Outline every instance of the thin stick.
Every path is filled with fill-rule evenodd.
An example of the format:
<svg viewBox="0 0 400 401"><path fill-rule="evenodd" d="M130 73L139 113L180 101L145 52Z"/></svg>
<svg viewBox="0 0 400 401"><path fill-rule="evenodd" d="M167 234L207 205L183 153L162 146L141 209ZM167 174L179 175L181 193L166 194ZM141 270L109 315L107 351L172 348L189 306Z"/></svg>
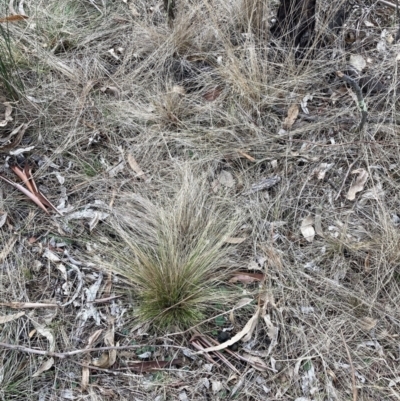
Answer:
<svg viewBox="0 0 400 401"><path fill-rule="evenodd" d="M349 363L351 368L352 380L353 400L353 401L357 401L358 395L356 385L355 372L354 367L350 353L350 352L344 338L342 330L341 332L342 340L346 349L347 357L348 355Z"/></svg>
<svg viewBox="0 0 400 401"><path fill-rule="evenodd" d="M121 350L138 349L144 345L119 346L102 347L82 349L60 353L29 348L24 346L9 344L0 342L0 349L3 348L15 350L27 353L34 354L51 357L55 357L60 359L64 359L71 356L79 354L83 354L89 352L93 352L113 350ZM167 345L167 347L176 348L180 349L183 347L177 346ZM165 345L159 345L162 347Z"/></svg>
<svg viewBox="0 0 400 401"><path fill-rule="evenodd" d="M384 0L377 0L380 2L391 7L396 8L396 4L394 4L388 1Z"/></svg>

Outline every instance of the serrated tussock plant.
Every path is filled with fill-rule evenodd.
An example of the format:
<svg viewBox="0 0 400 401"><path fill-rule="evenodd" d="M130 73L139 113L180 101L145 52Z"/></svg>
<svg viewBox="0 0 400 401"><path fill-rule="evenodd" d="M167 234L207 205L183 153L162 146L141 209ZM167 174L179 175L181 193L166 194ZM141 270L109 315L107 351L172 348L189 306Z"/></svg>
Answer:
<svg viewBox="0 0 400 401"><path fill-rule="evenodd" d="M232 234L237 226L238 220L235 213L229 208L229 201L210 195L210 185L205 180L197 179L189 172L183 172L179 191L169 197L165 193L159 205L136 195L130 195L125 198L125 205L116 211L116 228L125 245L125 251L116 253L116 271L123 276L134 292L138 307L137 312L141 321L151 321L156 328L167 329L172 327L187 328L204 318L208 308L226 298L228 292L223 290L223 280L230 269L229 253L230 249L225 242L226 238Z"/></svg>

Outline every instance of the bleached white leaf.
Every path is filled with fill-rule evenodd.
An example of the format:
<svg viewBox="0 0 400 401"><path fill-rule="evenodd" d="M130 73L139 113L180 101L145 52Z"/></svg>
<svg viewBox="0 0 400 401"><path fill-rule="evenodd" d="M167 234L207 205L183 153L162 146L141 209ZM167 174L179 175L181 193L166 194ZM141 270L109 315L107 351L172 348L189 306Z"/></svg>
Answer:
<svg viewBox="0 0 400 401"><path fill-rule="evenodd" d="M267 327L267 333L270 340L269 349L268 347L267 355L270 355L273 349L277 344L278 342L279 328L273 324L271 318L270 314L267 314L263 316L264 321Z"/></svg>
<svg viewBox="0 0 400 401"><path fill-rule="evenodd" d="M400 383L400 377L397 377L389 381L388 387L393 387Z"/></svg>
<svg viewBox="0 0 400 401"><path fill-rule="evenodd" d="M212 390L213 394L216 394L223 389L223 386L221 382L220 381L212 380L211 379L212 386Z"/></svg>
<svg viewBox="0 0 400 401"><path fill-rule="evenodd" d="M54 253L47 248L46 248L43 254L43 258L44 257L53 262L59 262L61 260L59 256Z"/></svg>
<svg viewBox="0 0 400 401"><path fill-rule="evenodd" d="M55 338L53 333L50 329L45 326L44 326L33 320L31 320L33 325L37 331L37 332L43 336L48 340L49 344L49 350L50 352L54 352L55 348Z"/></svg>
<svg viewBox="0 0 400 401"><path fill-rule="evenodd" d="M102 281L103 275L100 271L98 278L95 283L91 285L88 289L85 290L87 303L88 302L92 302L96 299L97 293L100 287Z"/></svg>
<svg viewBox="0 0 400 401"><path fill-rule="evenodd" d="M55 174L58 181L62 186L63 183L64 185L65 179L60 173L56 172Z"/></svg>
<svg viewBox="0 0 400 401"><path fill-rule="evenodd" d="M309 114L309 111L307 107L307 103L308 101L313 99L313 96L310 94L308 94L304 96L300 104L302 109L305 114Z"/></svg>
<svg viewBox="0 0 400 401"><path fill-rule="evenodd" d="M257 324L260 315L261 309L260 307L257 307L255 314L251 317L242 330L230 339L227 341L219 345L210 347L200 351L196 352L196 354L201 354L206 352L217 351L224 349L232 345L240 340L246 342L250 340L253 332Z"/></svg>
<svg viewBox="0 0 400 401"><path fill-rule="evenodd" d="M315 231L313 226L314 222L314 218L310 215L305 218L302 221L300 229L302 234L304 237L308 242L313 242L315 234Z"/></svg>
<svg viewBox="0 0 400 401"><path fill-rule="evenodd" d="M232 188L235 184L235 181L232 175L229 171L225 170L222 170L219 175L218 178L219 183L224 186L228 188Z"/></svg>
<svg viewBox="0 0 400 401"><path fill-rule="evenodd" d="M323 180L325 177L327 171L328 171L333 167L334 163L321 163L318 169L314 170L317 175L318 180Z"/></svg>
<svg viewBox="0 0 400 401"><path fill-rule="evenodd" d="M67 275L67 271L65 265L61 263L58 263L56 267L61 273L63 280L67 281L68 280Z"/></svg>
<svg viewBox="0 0 400 401"><path fill-rule="evenodd" d="M8 214L9 213L5 212L0 216L0 228L3 227L3 226L5 223L7 219Z"/></svg>
<svg viewBox="0 0 400 401"><path fill-rule="evenodd" d="M30 146L26 148L21 148L14 150L10 151L9 154L15 156L22 154L26 152L28 152L34 149L36 147L34 146Z"/></svg>
<svg viewBox="0 0 400 401"><path fill-rule="evenodd" d="M120 60L120 57L118 56L113 48L112 48L107 51L112 57L113 57L117 60Z"/></svg>
<svg viewBox="0 0 400 401"><path fill-rule="evenodd" d="M386 50L386 45L385 40L380 40L377 45L377 49L380 53L384 53Z"/></svg>
<svg viewBox="0 0 400 401"><path fill-rule="evenodd" d="M248 263L247 268L249 270L257 270L262 271L263 269L263 265L260 265L260 264L253 260L252 260Z"/></svg>
<svg viewBox="0 0 400 401"><path fill-rule="evenodd" d="M304 371L303 375L301 377L301 387L304 395L305 394L313 394L313 390L316 384L316 380L315 369L313 364L311 360L309 360L306 362L308 366L308 369Z"/></svg>
<svg viewBox="0 0 400 401"><path fill-rule="evenodd" d="M357 371L354 372L355 375L359 380L363 385L366 381L366 378L361 374Z"/></svg>
<svg viewBox="0 0 400 401"><path fill-rule="evenodd" d="M180 393L179 394L178 396L180 401L189 401L188 397L187 396L185 391L184 391Z"/></svg>
<svg viewBox="0 0 400 401"><path fill-rule="evenodd" d="M211 388L210 387L210 382L208 378L205 377L200 380L200 384L206 388L207 389Z"/></svg>
<svg viewBox="0 0 400 401"><path fill-rule="evenodd" d="M314 313L314 307L301 307L300 309L303 314L309 314Z"/></svg>
<svg viewBox="0 0 400 401"><path fill-rule="evenodd" d="M349 62L351 66L352 66L357 70L360 72L366 67L366 62L363 56L359 55L351 55L350 58Z"/></svg>
<svg viewBox="0 0 400 401"><path fill-rule="evenodd" d="M112 178L116 176L119 173L123 171L125 167L125 163L123 162L119 162L118 164L114 166L110 169L107 171L110 177Z"/></svg>
<svg viewBox="0 0 400 401"><path fill-rule="evenodd" d="M138 358L143 359L148 359L152 356L152 352L151 351L147 351L143 353L139 355L138 354Z"/></svg>
<svg viewBox="0 0 400 401"><path fill-rule="evenodd" d="M274 373L277 373L278 371L276 368L276 362L275 357L274 359L271 355L270 359L271 369Z"/></svg>
<svg viewBox="0 0 400 401"><path fill-rule="evenodd" d="M61 391L60 396L64 399L70 400L74 400L78 398L73 395L73 391L70 389L66 389Z"/></svg>
<svg viewBox="0 0 400 401"><path fill-rule="evenodd" d="M263 390L266 394L270 393L271 390L272 389L264 385L262 385Z"/></svg>

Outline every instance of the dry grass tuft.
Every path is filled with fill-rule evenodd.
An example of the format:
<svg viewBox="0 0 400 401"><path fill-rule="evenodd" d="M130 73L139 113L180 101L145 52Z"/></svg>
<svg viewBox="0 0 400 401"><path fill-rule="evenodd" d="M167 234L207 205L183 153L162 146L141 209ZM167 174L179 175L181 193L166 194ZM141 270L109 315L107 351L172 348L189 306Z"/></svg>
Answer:
<svg viewBox="0 0 400 401"><path fill-rule="evenodd" d="M228 291L224 288L223 283L232 267L228 257L231 251L225 240L232 235L238 224L238 219L227 200L212 195L209 185L202 175L195 177L185 165L174 184L180 189L163 194L166 198L153 202L134 194L124 196L115 210L116 223L114 227L123 240L124 252L119 245L114 249L115 263L115 271L124 277L131 287L137 300L138 316L143 321L151 321L155 327L164 329L179 328L188 328L203 319L207 310L215 303L228 302Z"/></svg>

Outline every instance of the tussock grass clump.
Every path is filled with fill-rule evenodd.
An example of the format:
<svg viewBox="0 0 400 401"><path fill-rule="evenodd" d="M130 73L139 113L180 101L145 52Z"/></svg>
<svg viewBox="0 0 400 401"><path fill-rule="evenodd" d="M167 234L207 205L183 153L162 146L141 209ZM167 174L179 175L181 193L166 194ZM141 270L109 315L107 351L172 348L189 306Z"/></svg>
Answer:
<svg viewBox="0 0 400 401"><path fill-rule="evenodd" d="M127 197L126 204L117 211L118 223L117 230L123 239L128 251L117 255L118 264L116 269L132 287L138 299L138 314L141 320L151 320L156 327L166 329L172 327L187 328L201 320L205 315L206 310L216 302L221 302L228 293L220 288L221 281L229 270L229 248L225 243L226 236L231 235L238 221L230 209L227 201L210 196L210 188L200 179L187 172L183 172L180 190L169 198L162 199L163 206L154 204L134 194Z"/></svg>

